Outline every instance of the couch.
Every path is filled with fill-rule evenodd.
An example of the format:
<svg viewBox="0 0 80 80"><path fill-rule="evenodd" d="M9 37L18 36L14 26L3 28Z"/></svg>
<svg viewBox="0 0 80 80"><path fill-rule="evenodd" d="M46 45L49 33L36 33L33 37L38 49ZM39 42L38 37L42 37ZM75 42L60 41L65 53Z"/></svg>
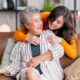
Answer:
<svg viewBox="0 0 80 80"><path fill-rule="evenodd" d="M72 60L65 55L64 54L63 58L60 59L61 65L63 68L64 69L65 68L76 60L80 55L80 48L79 50L80 46L80 34L75 34L76 45L77 49L77 58L74 60ZM13 36L13 32L0 32L0 65L1 63L1 62L4 50L5 49L8 38L12 37ZM17 80L15 78L2 75L0 75L0 80Z"/></svg>

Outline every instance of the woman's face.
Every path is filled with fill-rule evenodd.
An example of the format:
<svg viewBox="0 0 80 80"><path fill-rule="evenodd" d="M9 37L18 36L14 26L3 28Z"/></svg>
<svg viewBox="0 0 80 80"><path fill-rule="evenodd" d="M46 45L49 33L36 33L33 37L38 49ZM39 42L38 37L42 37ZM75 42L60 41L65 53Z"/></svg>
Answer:
<svg viewBox="0 0 80 80"><path fill-rule="evenodd" d="M53 30L58 29L62 27L63 27L64 23L64 17L63 16L59 16L55 21L51 22L49 20L49 29Z"/></svg>
<svg viewBox="0 0 80 80"><path fill-rule="evenodd" d="M26 27L28 28L30 33L34 35L38 35L42 33L43 28L43 24L42 20L40 16L40 14L36 13L32 15L31 15L29 19L29 25Z"/></svg>

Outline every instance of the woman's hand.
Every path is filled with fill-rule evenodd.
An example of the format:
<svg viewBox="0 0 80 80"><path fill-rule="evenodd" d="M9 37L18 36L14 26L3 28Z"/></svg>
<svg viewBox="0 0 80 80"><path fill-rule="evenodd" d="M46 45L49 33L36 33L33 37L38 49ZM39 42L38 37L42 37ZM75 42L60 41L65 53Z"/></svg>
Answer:
<svg viewBox="0 0 80 80"><path fill-rule="evenodd" d="M27 41L35 45L40 44L41 41L40 38L39 38L35 36L29 35L30 36L26 38L26 42Z"/></svg>
<svg viewBox="0 0 80 80"><path fill-rule="evenodd" d="M4 68L0 68L0 74L10 74L8 70Z"/></svg>
<svg viewBox="0 0 80 80"><path fill-rule="evenodd" d="M30 67L34 68L40 64L41 62L41 58L38 56L37 56L33 58L27 63L28 68L29 67Z"/></svg>
<svg viewBox="0 0 80 80"><path fill-rule="evenodd" d="M49 43L53 44L54 43L60 43L62 40L63 39L55 35L51 35L53 36L48 36L48 38L47 38L49 42Z"/></svg>

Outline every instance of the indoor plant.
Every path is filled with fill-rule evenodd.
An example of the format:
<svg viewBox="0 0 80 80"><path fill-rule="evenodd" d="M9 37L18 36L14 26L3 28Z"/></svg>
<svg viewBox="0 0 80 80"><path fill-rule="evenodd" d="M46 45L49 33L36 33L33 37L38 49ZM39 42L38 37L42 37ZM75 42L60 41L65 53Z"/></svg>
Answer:
<svg viewBox="0 0 80 80"><path fill-rule="evenodd" d="M43 5L43 11L46 12L44 11L49 11L49 12L56 7L56 3L54 1L50 2L48 1L50 0L48 0L44 2Z"/></svg>

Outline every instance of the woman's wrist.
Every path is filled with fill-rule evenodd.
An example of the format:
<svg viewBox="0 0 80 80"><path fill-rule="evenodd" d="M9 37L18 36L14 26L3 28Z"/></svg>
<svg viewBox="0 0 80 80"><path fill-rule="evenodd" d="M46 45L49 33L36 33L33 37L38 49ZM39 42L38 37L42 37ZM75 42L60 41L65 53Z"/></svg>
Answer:
<svg viewBox="0 0 80 80"><path fill-rule="evenodd" d="M42 56L40 55L36 57L39 62L39 63L44 62L42 60Z"/></svg>
<svg viewBox="0 0 80 80"><path fill-rule="evenodd" d="M10 73L6 68L6 74L10 75Z"/></svg>
<svg viewBox="0 0 80 80"><path fill-rule="evenodd" d="M64 41L63 37L62 40L61 39L60 43L61 45Z"/></svg>
<svg viewBox="0 0 80 80"><path fill-rule="evenodd" d="M62 38L60 38L59 40L60 44L62 42Z"/></svg>
<svg viewBox="0 0 80 80"><path fill-rule="evenodd" d="M50 50L49 49L46 53L42 54L39 56L38 55L40 62L49 61L47 60L52 60L53 58L52 54Z"/></svg>

